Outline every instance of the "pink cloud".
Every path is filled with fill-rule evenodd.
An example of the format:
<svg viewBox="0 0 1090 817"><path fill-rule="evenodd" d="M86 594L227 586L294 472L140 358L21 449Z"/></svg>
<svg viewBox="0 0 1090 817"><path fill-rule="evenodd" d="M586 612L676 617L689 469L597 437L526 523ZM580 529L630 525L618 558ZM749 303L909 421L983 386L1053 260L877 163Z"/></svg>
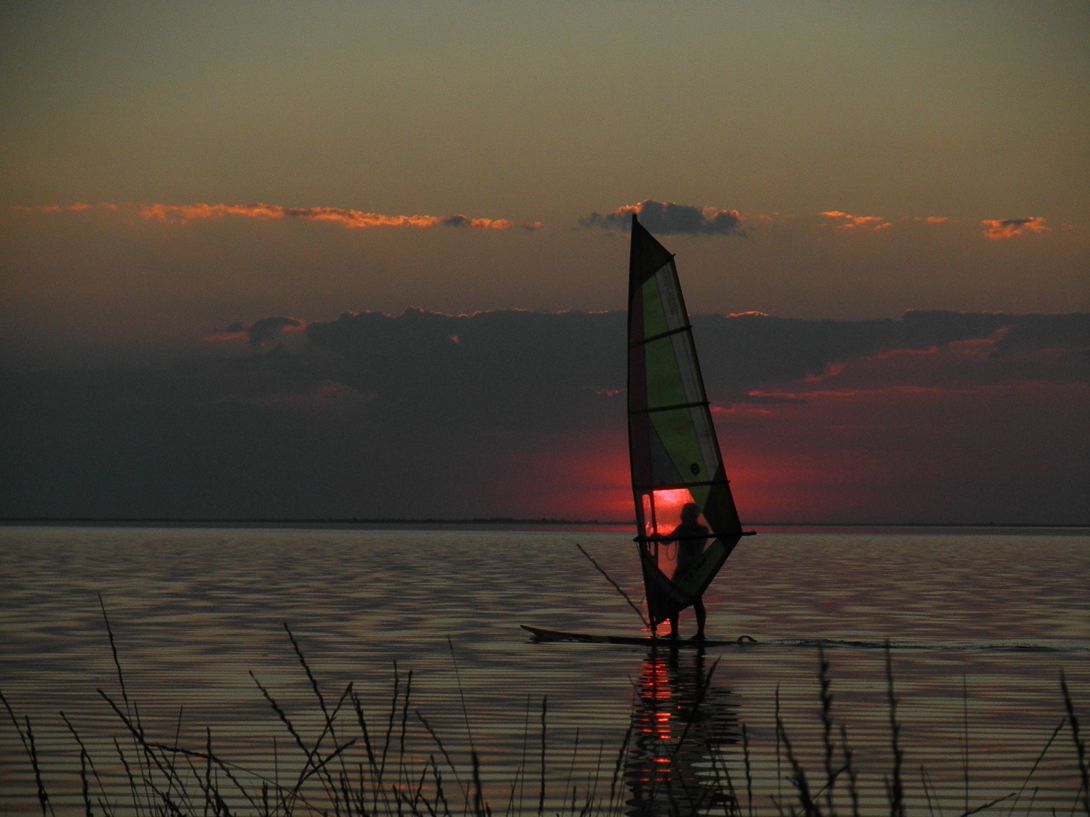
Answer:
<svg viewBox="0 0 1090 817"><path fill-rule="evenodd" d="M876 392L920 393L937 391L964 392L1042 382L1090 382L1090 360L1076 350L1055 343L1025 344L1020 342L1010 327L1001 327L985 337L962 339L920 348L893 348L829 363L821 373L749 393L748 398L767 402L773 395L783 398L789 396L803 400L825 397L855 395Z"/></svg>
<svg viewBox="0 0 1090 817"><path fill-rule="evenodd" d="M217 331L202 338L203 342L218 344L228 344L248 342L248 333L241 329L236 331L228 330Z"/></svg>
<svg viewBox="0 0 1090 817"><path fill-rule="evenodd" d="M995 357L1005 331L1001 330L990 337L959 341L923 348L897 348L827 365L822 374L805 378L802 383L811 392L837 390L867 391L891 389L934 387L958 389L975 384L1021 378L1023 372L1012 373L1008 360L1001 365L989 366L989 361Z"/></svg>
<svg viewBox="0 0 1090 817"><path fill-rule="evenodd" d="M879 216L860 216L838 210L828 210L820 214L831 220L838 232L883 232L892 228L894 224Z"/></svg>
<svg viewBox="0 0 1090 817"><path fill-rule="evenodd" d="M770 409L762 408L752 404L746 404L736 403L728 406L723 406L714 404L710 406L710 411L713 416L717 418L742 419L749 417L765 417L772 413ZM754 399L759 399L759 395L752 395ZM776 402L783 402L777 397Z"/></svg>
<svg viewBox="0 0 1090 817"><path fill-rule="evenodd" d="M1050 232L1050 228L1046 224L1046 218L1039 216L1033 217L996 220L998 219L987 219L980 222L985 229L983 235L990 240L1004 240L1021 237L1034 233Z"/></svg>
<svg viewBox="0 0 1090 817"><path fill-rule="evenodd" d="M283 219L285 215L283 208L260 204L256 205L198 204L158 204L140 205L139 210L141 217L147 220L155 220L185 224L195 221L217 219L233 216L267 220Z"/></svg>

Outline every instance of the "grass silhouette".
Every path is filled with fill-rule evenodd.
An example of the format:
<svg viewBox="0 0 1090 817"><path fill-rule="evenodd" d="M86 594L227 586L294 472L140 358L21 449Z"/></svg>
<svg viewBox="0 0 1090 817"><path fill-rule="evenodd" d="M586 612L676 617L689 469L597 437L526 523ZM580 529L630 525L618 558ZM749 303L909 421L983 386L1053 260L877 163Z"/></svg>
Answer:
<svg viewBox="0 0 1090 817"><path fill-rule="evenodd" d="M172 736L151 734L128 687L111 625L103 609L120 694L96 690L123 729L107 751L95 750L62 711L61 716L80 755L78 809L85 815L160 817L248 815L291 817L298 815L432 817L462 815L589 815L714 813L735 817L803 815L810 817L861 816L863 782L844 724L835 720L830 665L818 647L818 678L821 731L820 769L805 769L777 703L775 712L778 794L755 795L751 765L749 729L741 722L741 749L745 780L737 785L718 749L707 751L711 760L698 787L682 776L634 795L626 790L625 761L634 747L632 724L615 751L598 745L593 775L583 780L575 770L579 751L596 751L579 745L578 731L572 746L549 746L548 698L541 698L538 718L527 698L521 757L511 786L489 791L471 732L460 675L456 674L469 751L453 749L413 703L413 672L403 676L395 661L390 700L381 717L370 715L350 682L334 696L324 690L289 626L284 627L294 656L307 678L317 714L317 728L303 728L292 719L271 688L249 673L258 691L281 724L291 747L285 754L279 739L273 738L273 774L244 767L216 751L210 729L205 730L203 747L181 745L181 712ZM1007 794L975 805L969 802L968 720L964 725L965 801L954 806L938 797L926 768L920 767L919 786L931 817L961 817L991 810L1012 817L1033 810L1033 776L1064 731L1070 735L1073 767L1079 783L1071 808L1090 814L1090 777L1086 749L1068 685L1060 675L1065 714L1044 743L1035 763ZM907 779L891 653L887 643L885 667L891 765L881 779L885 815L905 817ZM20 718L1 691L0 698L33 772L36 800L43 817L73 813L70 796L62 806L52 798L30 718ZM671 759L703 737L691 726L700 716L713 665L678 736L667 749ZM422 726L426 745L412 744L411 724Z"/></svg>

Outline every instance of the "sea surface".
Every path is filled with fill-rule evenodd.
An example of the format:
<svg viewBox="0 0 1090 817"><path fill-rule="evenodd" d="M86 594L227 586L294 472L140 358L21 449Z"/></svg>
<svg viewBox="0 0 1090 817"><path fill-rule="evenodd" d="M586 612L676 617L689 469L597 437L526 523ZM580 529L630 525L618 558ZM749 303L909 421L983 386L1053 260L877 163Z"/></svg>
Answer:
<svg viewBox="0 0 1090 817"><path fill-rule="evenodd" d="M308 778L295 812L329 807L343 788L336 781L379 768L422 813L464 812L485 801L493 813L579 813L589 800L593 813L669 814L702 802L704 810L771 816L800 805L801 776L821 809L849 813L888 814L892 788L901 786L909 814L960 814L1004 797L985 814L1081 814L1079 761L1060 679L1065 679L1084 745L1090 738L1090 536L1086 529L772 529L742 542L706 595L709 638L757 642L673 651L634 646L532 642L520 624L598 634L640 635L641 621L627 602L576 547L578 542L637 604L641 588L632 533L617 529L420 529L416 528L0 527L0 688L11 710L0 712L0 815L42 814L29 739L49 806L58 814L151 812L145 804L166 795L186 813L211 780L234 813L261 813L263 788L276 814L278 793L295 784L315 744L326 765ZM168 779L152 765L169 756L178 779L156 792L140 780ZM821 655L832 701L822 704ZM686 612L681 634L696 627ZM323 706L336 725L329 735Z"/></svg>

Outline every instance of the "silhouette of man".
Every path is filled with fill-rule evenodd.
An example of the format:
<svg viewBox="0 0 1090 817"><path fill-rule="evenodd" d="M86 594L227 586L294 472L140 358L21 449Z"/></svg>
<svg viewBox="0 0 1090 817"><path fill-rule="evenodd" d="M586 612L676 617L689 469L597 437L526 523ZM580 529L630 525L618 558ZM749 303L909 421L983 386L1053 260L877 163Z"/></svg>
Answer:
<svg viewBox="0 0 1090 817"><path fill-rule="evenodd" d="M696 503L687 503L681 509L681 522L663 541L676 541L678 545L677 561L675 575L683 575L699 558L703 552L709 533L708 528L699 522L700 508ZM698 626L696 639L702 642L705 638L706 611L700 595L693 600L693 608ZM679 638L679 614L675 613L669 619L671 627L671 638Z"/></svg>

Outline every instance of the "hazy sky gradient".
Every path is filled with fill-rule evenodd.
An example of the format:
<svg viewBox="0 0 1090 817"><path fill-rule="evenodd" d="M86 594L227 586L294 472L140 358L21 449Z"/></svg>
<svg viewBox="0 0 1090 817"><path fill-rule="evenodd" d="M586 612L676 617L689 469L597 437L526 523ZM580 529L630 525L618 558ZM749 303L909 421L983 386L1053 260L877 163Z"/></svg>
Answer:
<svg viewBox="0 0 1090 817"><path fill-rule="evenodd" d="M65 440L58 406L56 435L34 417L34 400L63 399L58 371L162 372L168 361L222 361L221 338L276 315L321 326L348 312L401 314L409 306L451 314L514 309L536 312L621 310L626 290L627 235L614 224L632 205L718 220L719 227L693 231L664 220L656 232L678 259L690 310L706 315L756 311L801 321L897 321L909 310L1051 314L1090 311L1090 5L1083 3L456 3L69 3L0 5L0 366L30 391L9 401L9 474L30 453L17 439L31 433ZM982 463L981 449L999 449L1010 430L984 398L971 409L988 415L946 460ZM1026 401L1020 424L1051 429L1057 399L1071 412L1085 409L1069 376L1046 401ZM466 463L459 485L478 485L479 507L498 508L497 490L517 484L490 463L488 476ZM926 446L942 412L969 408L942 401L895 433ZM868 501L844 472L827 482L843 485L842 517L871 517ZM1039 440L1042 460L1060 462L1050 481L1081 474L1051 436ZM805 418L786 416L778 434L796 448L814 445ZM261 469L261 450L238 443L239 472ZM315 354L299 333L282 339L288 356ZM576 430L537 449L580 451ZM1077 357L1090 343L1078 333L1056 349ZM1020 383L1059 383L1043 372L1022 371ZM175 419L198 436L203 412ZM787 392L801 384L786 376L763 386ZM1004 504L981 488L980 513ZM857 419L875 416L875 403L859 400ZM242 341L231 356L266 354ZM850 366L867 355L848 349L839 364ZM503 390L503 379L484 369L476 375ZM994 327L964 341L996 342ZM905 461L903 481L918 480L921 471ZM106 386L89 403L113 406ZM1049 513L1073 519L1077 508L1065 506ZM352 390L350 373L341 372L337 386Z"/></svg>

